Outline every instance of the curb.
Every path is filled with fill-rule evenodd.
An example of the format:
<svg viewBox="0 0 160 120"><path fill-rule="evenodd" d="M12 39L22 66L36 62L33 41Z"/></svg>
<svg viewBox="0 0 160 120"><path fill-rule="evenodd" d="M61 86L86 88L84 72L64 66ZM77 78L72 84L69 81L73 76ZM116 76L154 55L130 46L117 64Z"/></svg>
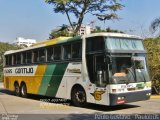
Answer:
<svg viewBox="0 0 160 120"><path fill-rule="evenodd" d="M160 99L160 95L154 95L149 98L153 99Z"/></svg>

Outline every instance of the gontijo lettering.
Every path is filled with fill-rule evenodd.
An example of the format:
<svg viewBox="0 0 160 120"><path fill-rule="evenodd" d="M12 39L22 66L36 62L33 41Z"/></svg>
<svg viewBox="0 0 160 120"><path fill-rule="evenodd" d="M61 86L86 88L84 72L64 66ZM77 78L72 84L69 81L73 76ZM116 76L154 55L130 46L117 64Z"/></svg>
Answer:
<svg viewBox="0 0 160 120"><path fill-rule="evenodd" d="M33 68L16 68L15 71L15 73L23 73L24 74L29 73L33 73Z"/></svg>

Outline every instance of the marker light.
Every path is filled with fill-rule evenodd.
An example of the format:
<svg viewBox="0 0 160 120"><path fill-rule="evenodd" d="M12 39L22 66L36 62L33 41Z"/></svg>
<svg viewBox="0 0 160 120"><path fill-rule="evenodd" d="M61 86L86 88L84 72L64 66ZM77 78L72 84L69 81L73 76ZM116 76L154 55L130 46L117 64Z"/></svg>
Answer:
<svg viewBox="0 0 160 120"><path fill-rule="evenodd" d="M116 89L112 89L112 93L116 93Z"/></svg>

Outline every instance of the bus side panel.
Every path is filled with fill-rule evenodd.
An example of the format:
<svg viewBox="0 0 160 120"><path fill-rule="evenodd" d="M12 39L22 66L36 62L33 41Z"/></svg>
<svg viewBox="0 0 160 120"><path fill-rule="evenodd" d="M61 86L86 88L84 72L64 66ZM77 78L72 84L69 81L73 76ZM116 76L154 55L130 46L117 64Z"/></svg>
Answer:
<svg viewBox="0 0 160 120"><path fill-rule="evenodd" d="M47 67L43 77L41 83L38 94L43 95L50 96L54 96L52 97L56 96L57 92L63 77L65 71L68 65L68 63L58 63L60 64L56 63L58 64L53 64L47 65Z"/></svg>
<svg viewBox="0 0 160 120"><path fill-rule="evenodd" d="M38 94L39 89L41 84L42 79L46 69L46 65L38 65L36 72L35 71L35 76L27 79L27 78L24 80L26 84L28 89L28 93L34 94Z"/></svg>
<svg viewBox="0 0 160 120"><path fill-rule="evenodd" d="M40 86L41 81L45 71L46 67L46 65L38 65L40 66L36 66L30 67L34 69L34 71L36 71L35 73L31 75L23 74L14 74L16 73L5 75L4 78L4 84L6 89L11 90L13 91L14 89L14 83L17 82L18 82L19 86L20 86L23 81L26 84L27 88L27 93L36 94L37 94ZM13 67L15 68L8 68L13 70L11 71L13 71L17 68L22 68L20 67ZM24 66L23 68L25 68Z"/></svg>
<svg viewBox="0 0 160 120"><path fill-rule="evenodd" d="M82 81L81 72L81 62L72 62L74 63L69 63L64 74L61 82L57 92L56 97L70 99L71 89L73 85L80 81Z"/></svg>

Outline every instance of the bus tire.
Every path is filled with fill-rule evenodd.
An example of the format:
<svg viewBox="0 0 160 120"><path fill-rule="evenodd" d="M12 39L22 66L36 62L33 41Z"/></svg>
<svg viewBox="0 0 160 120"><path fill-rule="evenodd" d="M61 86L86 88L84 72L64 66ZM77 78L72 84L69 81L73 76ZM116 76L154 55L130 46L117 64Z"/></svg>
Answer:
<svg viewBox="0 0 160 120"><path fill-rule="evenodd" d="M71 93L71 99L74 105L80 107L86 106L86 94L83 88L81 87L75 86L77 87L74 87Z"/></svg>
<svg viewBox="0 0 160 120"><path fill-rule="evenodd" d="M28 96L27 92L27 88L25 83L24 82L21 86L21 95L24 99L25 98Z"/></svg>
<svg viewBox="0 0 160 120"><path fill-rule="evenodd" d="M21 96L20 88L18 83L15 83L14 86L14 91L16 96Z"/></svg>

